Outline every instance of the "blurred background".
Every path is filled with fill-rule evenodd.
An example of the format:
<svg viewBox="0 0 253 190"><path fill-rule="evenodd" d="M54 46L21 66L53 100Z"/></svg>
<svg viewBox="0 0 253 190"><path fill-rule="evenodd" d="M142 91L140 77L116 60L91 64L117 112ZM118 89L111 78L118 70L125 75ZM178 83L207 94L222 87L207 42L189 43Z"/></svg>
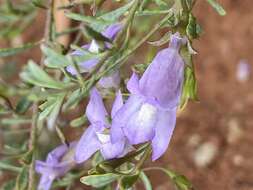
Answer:
<svg viewBox="0 0 253 190"><path fill-rule="evenodd" d="M219 16L205 1L199 0L194 9L196 16L204 31L200 39L194 42L194 48L199 52L195 57L196 75L198 83L198 90L199 102L190 102L186 108L178 117L176 129L169 148L166 154L157 163L149 163L152 165L168 166L187 176L193 183L197 190L203 189L208 190L249 190L253 189L253 119L253 89L252 85L253 49L253 25L252 0L221 0L219 1L227 11L227 15L224 17ZM18 79L17 75L23 63L25 65L28 59L33 59L37 61L40 59L40 52L39 48L34 48L15 57L4 59L0 59L0 75L3 80L10 82L14 82ZM43 34L43 30L45 21L45 11L42 10L36 17L35 21L25 29L23 35L8 39L5 35L0 34L0 48L20 45L25 42L36 41L40 39ZM160 173L150 172L151 181L156 186L154 190L164 190L171 189L171 185L166 176ZM142 50L138 50L137 58L142 56ZM0 185L3 178L3 173L0 173ZM135 61L135 56L130 59ZM2 140L0 133L0 145Z"/></svg>

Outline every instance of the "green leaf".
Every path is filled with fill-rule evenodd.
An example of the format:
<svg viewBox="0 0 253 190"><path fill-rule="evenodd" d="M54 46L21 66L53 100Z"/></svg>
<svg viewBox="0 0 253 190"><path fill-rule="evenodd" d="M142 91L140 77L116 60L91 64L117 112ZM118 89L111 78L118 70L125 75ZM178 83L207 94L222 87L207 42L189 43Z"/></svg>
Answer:
<svg viewBox="0 0 253 190"><path fill-rule="evenodd" d="M91 27L98 32L101 32L102 31L101 28L103 29L108 26L114 23L105 20L101 18L92 17L70 12L66 13L65 13L66 16L74 20L80 21L85 23Z"/></svg>
<svg viewBox="0 0 253 190"><path fill-rule="evenodd" d="M11 118L5 118L0 120L0 124L3 125L7 125L9 126L16 125L29 124L31 121L31 119L19 117L15 117Z"/></svg>
<svg viewBox="0 0 253 190"><path fill-rule="evenodd" d="M62 94L54 95L48 98L46 102L39 106L39 107L42 111L39 116L39 120L47 119L47 124L50 129L52 129L54 127L57 117L58 116L65 96L65 93L60 93Z"/></svg>
<svg viewBox="0 0 253 190"><path fill-rule="evenodd" d="M144 185L146 190L152 190L152 186L150 180L149 179L144 172L141 172L140 174L140 178L142 181Z"/></svg>
<svg viewBox="0 0 253 190"><path fill-rule="evenodd" d="M46 57L45 61L45 65L48 67L53 68L63 68L69 65L70 65L70 60L65 56L59 53L47 46L43 45L42 44L41 49L42 51Z"/></svg>
<svg viewBox="0 0 253 190"><path fill-rule="evenodd" d="M189 52L194 50L188 50L190 49L186 47L182 48L181 47L181 52L180 52L183 58L186 65L184 73L184 82L183 87L180 104L180 109L183 109L187 104L187 103L189 100L190 99L197 101L198 100L197 91L197 82L195 76L194 69L192 61L192 54L193 53ZM191 46L190 48L191 49Z"/></svg>
<svg viewBox="0 0 253 190"><path fill-rule="evenodd" d="M32 103L31 101L26 98L28 97L22 97L18 102L16 108L15 107L15 112L19 114L24 114L29 108L32 104Z"/></svg>
<svg viewBox="0 0 253 190"><path fill-rule="evenodd" d="M64 104L63 106L63 110L66 111L67 109L71 109L72 108L76 106L74 105L77 105L83 98L84 97L87 95L88 95L88 91L84 89L78 89L74 91L69 95L69 96L67 100Z"/></svg>
<svg viewBox="0 0 253 190"><path fill-rule="evenodd" d="M175 175L177 176L173 178L173 180L175 184L178 189L179 190L193 190L193 186L191 182L183 175Z"/></svg>
<svg viewBox="0 0 253 190"><path fill-rule="evenodd" d="M116 174L111 173L107 173L107 174L96 175L92 175L83 177L80 179L81 183L94 187L99 188L111 183L119 178L120 176Z"/></svg>
<svg viewBox="0 0 253 190"><path fill-rule="evenodd" d="M48 8L43 4L42 0L32 0L32 4L37 7L39 8L46 9Z"/></svg>
<svg viewBox="0 0 253 190"><path fill-rule="evenodd" d="M62 89L66 87L67 86L63 83L55 80L50 76L42 69L35 63L33 61L29 61L27 66L25 70L20 74L20 76L25 82L38 86L48 88L58 89Z"/></svg>
<svg viewBox="0 0 253 190"><path fill-rule="evenodd" d="M32 150L27 151L22 157L21 156L20 162L26 165L27 165L31 164L33 156L34 151Z"/></svg>
<svg viewBox="0 0 253 190"><path fill-rule="evenodd" d="M29 43L19 47L12 48L8 48L0 49L0 57L5 57L14 55L22 52L29 49L34 47L38 45L41 42L38 42L34 43Z"/></svg>
<svg viewBox="0 0 253 190"><path fill-rule="evenodd" d="M197 1L194 0L181 0L182 7L185 11L190 12L191 11L193 7L195 2Z"/></svg>
<svg viewBox="0 0 253 190"><path fill-rule="evenodd" d="M154 0L156 4L160 7L165 9L168 8L168 4L164 1L162 0Z"/></svg>
<svg viewBox="0 0 253 190"><path fill-rule="evenodd" d="M113 23L118 21L118 20L120 17L121 16L128 11L128 9L132 6L133 2L134 1L129 1L131 2L119 8L107 13L103 14L97 17L99 18Z"/></svg>
<svg viewBox="0 0 253 190"><path fill-rule="evenodd" d="M86 116L83 116L79 117L71 121L70 124L71 127L79 127L83 125L87 122L87 117Z"/></svg>
<svg viewBox="0 0 253 190"><path fill-rule="evenodd" d="M16 172L21 172L22 168L12 165L6 161L4 160L0 160L0 170L6 170Z"/></svg>
<svg viewBox="0 0 253 190"><path fill-rule="evenodd" d="M109 42L111 43L112 41L108 38L104 36L100 33L96 31L90 27L86 26L85 29L85 30L89 36L93 39L98 40L96 41Z"/></svg>
<svg viewBox="0 0 253 190"><path fill-rule="evenodd" d="M132 187L137 181L139 178L139 173L137 173L137 174L125 176L121 178L120 183L121 190L122 189L128 189Z"/></svg>
<svg viewBox="0 0 253 190"><path fill-rule="evenodd" d="M151 16L156 15L167 14L171 12L171 10L146 10L144 11L139 12L138 11L137 16Z"/></svg>
<svg viewBox="0 0 253 190"><path fill-rule="evenodd" d="M18 176L16 180L15 190L24 190L28 189L26 188L28 184L29 179L28 178L28 167L26 166L24 166Z"/></svg>
<svg viewBox="0 0 253 190"><path fill-rule="evenodd" d="M224 16L226 15L226 12L222 6L215 0L207 0L208 3L217 11L219 15Z"/></svg>
<svg viewBox="0 0 253 190"><path fill-rule="evenodd" d="M199 34L198 25L196 21L196 18L191 14L189 14L188 25L187 23L186 32L187 36L192 40L193 39L195 39L199 37Z"/></svg>

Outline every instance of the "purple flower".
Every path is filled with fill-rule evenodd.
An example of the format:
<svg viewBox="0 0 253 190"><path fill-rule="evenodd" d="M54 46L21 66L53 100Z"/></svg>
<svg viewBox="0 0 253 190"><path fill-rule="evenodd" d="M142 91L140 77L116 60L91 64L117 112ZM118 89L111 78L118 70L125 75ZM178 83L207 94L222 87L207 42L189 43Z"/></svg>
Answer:
<svg viewBox="0 0 253 190"><path fill-rule="evenodd" d="M184 63L179 53L180 46L185 43L185 39L181 38L177 32L176 34L172 35L169 47L160 51L144 73L140 80L139 80L137 75L134 73L128 83L127 87L131 94L124 106L117 112L112 122L111 135L112 142L118 141L126 136L130 144L137 144L151 141L153 150L152 159L155 160L159 158L166 150L169 144L176 122L176 112L180 99L184 75Z"/></svg>
<svg viewBox="0 0 253 190"><path fill-rule="evenodd" d="M119 139L121 140L114 142L116 143L111 143L109 132L110 126L108 118L109 116L104 106L103 101L99 93L96 88L92 88L90 96L90 100L87 106L86 115L91 124L85 131L78 143L76 148L75 157L75 162L79 163L83 162L90 158L95 152L99 150L104 158L104 159L108 159L117 158L123 156L128 152L130 147L127 143L125 138ZM111 117L113 118L118 110L122 107L123 103L122 95L119 91L114 102L111 113Z"/></svg>
<svg viewBox="0 0 253 190"><path fill-rule="evenodd" d="M117 88L120 82L120 78L119 71L114 71L116 72L112 74L103 78L99 81L99 85L103 87L104 88L109 88L114 87L112 88ZM121 24L114 24L106 28L102 33L102 35L113 41L120 30L121 30L122 26ZM78 62L80 69L81 73L88 72L89 72L96 66L99 61L99 58L92 58L79 63ZM100 48L95 39L93 39L90 44L85 44L87 45L82 46L82 48L88 50L89 52L97 54L98 53ZM67 66L66 70L73 75L77 75L75 68L72 66ZM77 50L72 53L72 55L77 56L85 56L86 53L79 50ZM111 43L105 42L105 48L109 49L111 47Z"/></svg>
<svg viewBox="0 0 253 190"><path fill-rule="evenodd" d="M55 179L60 177L66 174L69 170L75 166L73 151L76 145L76 142L71 142L73 143L70 143L69 147L66 145L62 145L56 148L48 154L47 158L45 162L37 160L36 160L35 164L35 168L36 172L41 174L41 176L40 181L38 186L38 190L49 190L52 184L52 183Z"/></svg>

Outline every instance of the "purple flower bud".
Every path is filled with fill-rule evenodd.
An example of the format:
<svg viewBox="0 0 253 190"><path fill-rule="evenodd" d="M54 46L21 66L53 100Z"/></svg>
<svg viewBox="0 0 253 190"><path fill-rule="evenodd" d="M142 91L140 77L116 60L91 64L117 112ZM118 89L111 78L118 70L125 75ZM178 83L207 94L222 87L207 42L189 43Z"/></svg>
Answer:
<svg viewBox="0 0 253 190"><path fill-rule="evenodd" d="M95 87L91 91L90 100L87 106L86 115L91 124L85 131L78 143L76 149L75 156L75 160L77 163L81 163L85 161L91 157L95 152L99 150L104 158L107 159L117 158L125 155L129 150L129 146L127 143L126 139L123 138L116 142L112 144L109 133L110 125L108 119L108 114L105 108L101 97L99 93ZM117 111L122 107L123 103L122 96L119 91L115 100L112 108L111 117L113 118Z"/></svg>
<svg viewBox="0 0 253 190"><path fill-rule="evenodd" d="M112 123L111 136L112 142L118 141L126 136L130 144L137 144L151 141L153 150L152 160L156 160L166 151L176 123L176 112L180 99L184 75L184 63L179 53L179 50L182 44L184 44L186 40L181 38L178 33L171 36L171 40L169 48L164 49L159 52L158 53L143 75L141 79L139 80L137 75L134 73L128 83L127 87L131 94L124 106L119 110L113 119Z"/></svg>
<svg viewBox="0 0 253 190"><path fill-rule="evenodd" d="M69 147L66 145L62 145L56 148L48 154L47 158L45 162L37 160L36 160L35 164L35 168L36 172L41 174L41 176L40 181L38 186L38 190L49 190L52 184L52 183L55 179L60 177L64 175L72 168L76 165L74 158L73 149L75 149L76 143L77 142L72 142Z"/></svg>
<svg viewBox="0 0 253 190"><path fill-rule="evenodd" d="M103 78L99 81L99 85L104 88L116 88L119 86L120 80L119 72L117 71L115 72L110 75ZM108 38L112 40L114 40L120 30L121 30L122 26L122 25L118 23L110 26L104 30L101 34ZM88 72L89 72L96 66L100 59L96 58L92 58L94 59L87 60L83 62L78 63L81 73ZM86 50L87 50L92 53L99 53L100 48L96 41L93 39L91 43L85 45L81 47ZM77 75L75 68L72 66L68 66L67 65L66 70L73 75ZM77 56L84 56L85 54L86 53L79 50L77 50L72 53L72 55ZM112 45L107 42L105 42L105 46L108 50L111 46Z"/></svg>

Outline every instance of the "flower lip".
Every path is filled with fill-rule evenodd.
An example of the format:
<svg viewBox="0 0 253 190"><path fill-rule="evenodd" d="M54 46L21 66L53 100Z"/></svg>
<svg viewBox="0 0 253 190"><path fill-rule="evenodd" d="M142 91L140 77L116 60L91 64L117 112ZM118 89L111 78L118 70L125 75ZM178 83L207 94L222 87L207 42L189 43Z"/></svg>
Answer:
<svg viewBox="0 0 253 190"><path fill-rule="evenodd" d="M62 176L73 167L75 166L74 158L73 154L76 144L75 140L74 142L71 142L69 146L65 145L61 145L59 146L49 153L45 162L43 161L36 160L35 164L35 168L36 172L41 174L42 175L40 181L38 189L49 190L54 179L55 179Z"/></svg>

